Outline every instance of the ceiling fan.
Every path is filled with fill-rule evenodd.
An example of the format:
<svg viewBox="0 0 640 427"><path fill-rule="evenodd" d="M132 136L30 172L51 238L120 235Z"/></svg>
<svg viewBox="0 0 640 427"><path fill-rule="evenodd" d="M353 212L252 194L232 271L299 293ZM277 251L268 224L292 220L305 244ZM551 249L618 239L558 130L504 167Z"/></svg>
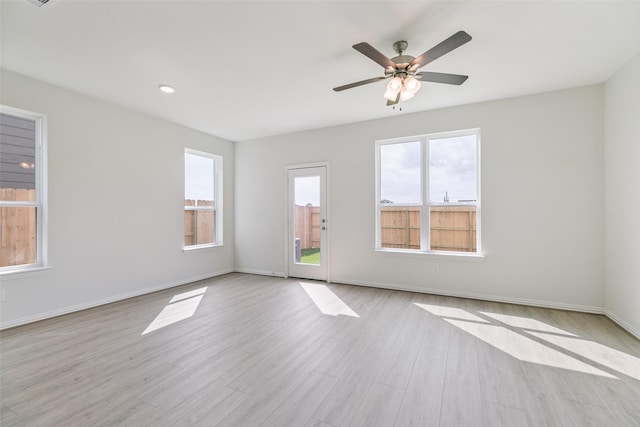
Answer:
<svg viewBox="0 0 640 427"><path fill-rule="evenodd" d="M388 84L384 96L387 101L387 105L394 105L401 101L410 99L418 92L421 86L421 81L460 85L467 80L469 76L453 74L430 72L417 72L418 69L459 47L468 42L472 39L470 35L464 31L459 31L416 58L404 53L409 44L405 41L398 41L392 45L398 56L390 59L367 43L363 42L353 45L354 49L368 57L383 67L385 75L364 80L333 88L337 92L382 80L391 79Z"/></svg>

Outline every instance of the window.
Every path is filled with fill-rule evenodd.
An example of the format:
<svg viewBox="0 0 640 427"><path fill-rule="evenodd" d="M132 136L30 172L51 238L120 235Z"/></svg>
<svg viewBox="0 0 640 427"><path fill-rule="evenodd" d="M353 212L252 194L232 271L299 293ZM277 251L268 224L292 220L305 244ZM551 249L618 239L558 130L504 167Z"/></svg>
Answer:
<svg viewBox="0 0 640 427"><path fill-rule="evenodd" d="M0 105L0 273L12 272L46 265L46 186L45 166L46 156L46 118L41 115Z"/></svg>
<svg viewBox="0 0 640 427"><path fill-rule="evenodd" d="M376 142L376 250L398 250L424 252L458 252L480 253L479 214L480 201L479 192L479 129Z"/></svg>
<svg viewBox="0 0 640 427"><path fill-rule="evenodd" d="M185 189L184 212L184 249L193 249L203 247L222 245L222 157L189 149L185 149Z"/></svg>

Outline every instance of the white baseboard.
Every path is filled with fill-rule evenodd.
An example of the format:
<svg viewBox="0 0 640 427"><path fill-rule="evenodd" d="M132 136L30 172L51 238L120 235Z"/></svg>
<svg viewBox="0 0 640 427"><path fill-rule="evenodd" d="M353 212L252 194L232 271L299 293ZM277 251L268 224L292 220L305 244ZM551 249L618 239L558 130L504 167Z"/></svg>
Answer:
<svg viewBox="0 0 640 427"><path fill-rule="evenodd" d="M558 309L598 314L604 314L604 310L600 307L577 305L557 302L526 299L474 293L438 289L407 286L400 286L393 284L363 281L353 281L348 279L332 278L331 283L342 283L351 285L373 287L387 289L439 295L446 296L466 298L496 302L500 302L538 307Z"/></svg>
<svg viewBox="0 0 640 427"><path fill-rule="evenodd" d="M614 313L606 309L605 308L604 314L610 319L635 337L640 340L640 329L638 329L633 326L626 321L621 318Z"/></svg>
<svg viewBox="0 0 640 427"><path fill-rule="evenodd" d="M240 273L252 274L276 277L285 277L283 272L274 272L262 270L250 269L241 268L237 268L233 271Z"/></svg>
<svg viewBox="0 0 640 427"><path fill-rule="evenodd" d="M603 314L640 340L640 330L636 328L612 312L603 308L555 302L498 296L429 288L422 288L407 286L400 286L386 283L365 281L355 281L347 279L332 278L332 283L353 285L439 295L508 303L598 314ZM0 324L0 330L6 329L75 312L151 293L234 272L275 277L283 277L285 273L251 269L238 268L234 269L226 269L213 273L167 283L159 286L140 290L94 301L21 318Z"/></svg>
<svg viewBox="0 0 640 427"><path fill-rule="evenodd" d="M208 279L230 273L236 270L232 268L208 274L177 281L166 283L159 286L139 290L106 298L85 303L54 310L47 312L15 319L7 322L0 323L0 330L2 330L14 327L71 313L123 300L155 292L187 284L201 280Z"/></svg>
<svg viewBox="0 0 640 427"><path fill-rule="evenodd" d="M638 339L640 339L640 329L636 328L609 310L599 307L571 304L556 302L497 296L493 295L471 293L428 288L421 288L406 286L398 286L385 283L361 281L354 281L346 279L333 278L332 283L341 283L358 286L363 286L430 294L474 299L523 305L546 308L558 309L604 315Z"/></svg>

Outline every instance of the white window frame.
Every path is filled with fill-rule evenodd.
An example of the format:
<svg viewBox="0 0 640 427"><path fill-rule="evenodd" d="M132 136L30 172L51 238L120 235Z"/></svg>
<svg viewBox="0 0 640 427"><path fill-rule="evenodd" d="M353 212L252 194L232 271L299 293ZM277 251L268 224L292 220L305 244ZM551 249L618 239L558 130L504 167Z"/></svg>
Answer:
<svg viewBox="0 0 640 427"><path fill-rule="evenodd" d="M375 251L381 252L430 254L475 257L482 256L481 235L481 208L480 181L481 177L480 158L480 147L481 141L479 128L470 129L422 135L381 140L375 141ZM477 172L476 189L477 199L475 203L431 203L429 191L429 145L430 141L445 138L464 136L474 135L476 139L476 162ZM381 147L386 145L403 143L420 142L420 173L421 177L420 188L421 203L393 203L392 205L381 203ZM476 252L430 250L430 209L434 206L476 206ZM381 234L381 208L390 206L397 207L420 207L420 249L390 248L382 247Z"/></svg>
<svg viewBox="0 0 640 427"><path fill-rule="evenodd" d="M210 243L188 246L184 244L184 231L185 227L184 220L182 226L183 240L183 250L188 251L219 246L223 246L223 164L223 160L222 156L189 148L184 148L183 163L184 166L184 155L189 154L208 158L213 160L213 172L214 206L210 207L183 206L183 211L186 210L210 210L214 212L214 241ZM186 178L186 169L183 174L183 179ZM183 194L183 204L184 206L184 200L187 194Z"/></svg>
<svg viewBox="0 0 640 427"><path fill-rule="evenodd" d="M36 211L36 263L28 264L0 267L0 275L5 275L21 273L48 268L48 209L47 174L47 117L44 115L0 104L0 112L9 115L33 121L35 126L35 201L0 201L0 206L7 207L34 207Z"/></svg>

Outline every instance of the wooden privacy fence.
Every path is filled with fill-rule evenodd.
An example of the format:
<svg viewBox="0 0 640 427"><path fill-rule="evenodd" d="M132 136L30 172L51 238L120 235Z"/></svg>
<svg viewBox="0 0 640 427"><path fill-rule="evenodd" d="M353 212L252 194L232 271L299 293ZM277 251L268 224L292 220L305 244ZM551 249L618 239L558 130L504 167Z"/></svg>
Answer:
<svg viewBox="0 0 640 427"><path fill-rule="evenodd" d="M472 206L439 206L430 208L430 237L432 250L476 252L476 208ZM420 249L420 207L382 207L380 218L382 247L393 248ZM301 206L295 205L295 238L300 239L301 249L314 248L320 247L320 208L316 206Z"/></svg>
<svg viewBox="0 0 640 427"><path fill-rule="evenodd" d="M190 209L187 207L214 207L214 201L193 200L185 199L184 222L185 246L197 245L211 243L215 242L215 210L209 209Z"/></svg>
<svg viewBox="0 0 640 427"><path fill-rule="evenodd" d="M5 207L0 207L0 267L27 264L32 264L36 262L36 208L31 206L21 207ZM0 191L0 200L9 201L35 201L35 190L31 189L20 189L2 188Z"/></svg>
<svg viewBox="0 0 640 427"><path fill-rule="evenodd" d="M316 248L320 247L320 206L301 206L295 205L295 238L300 239L301 244L300 249Z"/></svg>
<svg viewBox="0 0 640 427"><path fill-rule="evenodd" d="M36 254L36 209L32 207L1 207L0 212L0 266L6 266L35 263ZM476 209L472 206L443 206L430 208L431 236L431 250L437 250L476 252ZM416 207L390 207L382 207L380 215L382 247L393 248L420 249L420 209ZM185 246L210 243L215 242L215 210L203 209L189 209L189 207L213 206L213 202L185 200L184 220ZM320 208L316 206L295 206L295 237L301 240L301 249L316 248L320 247ZM35 196L34 190L0 189L1 200L22 201L34 200Z"/></svg>
<svg viewBox="0 0 640 427"><path fill-rule="evenodd" d="M32 264L36 262L36 211L34 207L14 207L0 207L0 267L27 264ZM185 246L211 243L215 241L215 211L207 209L184 209ZM0 196L3 201L35 201L35 190L17 189L0 189ZM201 201L185 200L185 206L192 207L214 206L212 201Z"/></svg>
<svg viewBox="0 0 640 427"><path fill-rule="evenodd" d="M476 252L476 208L472 206L439 206L430 208L430 232L431 250ZM381 235L381 247L392 248L420 249L420 207L383 207L380 213Z"/></svg>

